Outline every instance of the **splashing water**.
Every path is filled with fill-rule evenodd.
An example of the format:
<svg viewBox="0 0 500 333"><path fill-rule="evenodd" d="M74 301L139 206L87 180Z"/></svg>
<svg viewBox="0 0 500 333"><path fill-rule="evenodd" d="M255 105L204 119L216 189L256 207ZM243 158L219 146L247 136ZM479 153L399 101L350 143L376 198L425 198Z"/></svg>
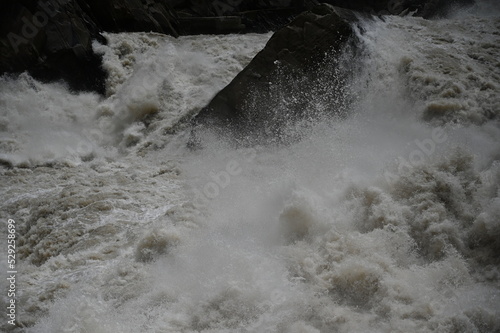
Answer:
<svg viewBox="0 0 500 333"><path fill-rule="evenodd" d="M500 71L500 24L499 15L477 16L477 11L438 21L392 16L366 23L361 38L367 55L360 60L363 70L348 86L356 100L351 104L348 117L317 124L299 141L288 145L233 148L230 142L206 135L204 149L195 152L184 149L188 137L182 125L240 70L264 44L270 35L185 37L178 40L154 34L109 34L109 46L94 45L103 54L109 75L106 98L68 92L64 86L42 84L23 74L18 80L2 78L2 161L11 167L2 168L2 221L12 218L18 220L19 292L19 317L27 332L492 332L500 330L499 244L500 228L500 127L498 123Z"/></svg>

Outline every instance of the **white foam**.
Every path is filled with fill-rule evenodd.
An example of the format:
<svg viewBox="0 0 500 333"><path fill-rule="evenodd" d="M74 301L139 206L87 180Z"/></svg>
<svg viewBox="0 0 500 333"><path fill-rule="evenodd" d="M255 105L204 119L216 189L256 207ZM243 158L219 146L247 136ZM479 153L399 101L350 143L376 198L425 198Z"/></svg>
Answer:
<svg viewBox="0 0 500 333"><path fill-rule="evenodd" d="M468 60L468 39L494 40L496 19L471 17L467 20L427 21L416 18L388 18L370 23L363 38L368 56L364 61L366 70L356 79L359 97L349 118L317 124L303 140L286 145L234 149L230 143L207 136L204 150L191 152L180 148L186 141L185 133L174 138L161 133L210 98L205 90L214 80L222 86L243 61L235 54L255 51L254 37L193 37L177 40L150 34L109 35L110 46L102 47L107 63L114 71L108 83L108 98L97 106L100 125L112 126L120 111L128 117L117 125L113 139L125 154L114 161L97 159L69 168L1 169L7 190L2 192L1 217L14 216L26 224L20 232L21 273L23 277L20 317L30 327L26 332L235 332L281 332L496 331L500 329L498 298L499 153L499 123L473 111L497 102L497 97L475 88L462 89L468 79L460 69L469 63L480 80L497 80L487 61ZM463 112L448 112L429 122L421 121L429 102L443 105L441 98L459 103ZM137 103L124 102L134 86L161 68ZM219 61L237 66L206 78L203 68L226 68ZM453 97L454 86L444 98L442 88L451 81L461 92ZM156 111L138 122L142 112ZM461 61L449 63L448 52ZM225 49L236 55L217 56ZM449 65L449 72L444 74L439 66ZM208 48L206 58L198 48ZM40 191L31 191L35 183Z"/></svg>

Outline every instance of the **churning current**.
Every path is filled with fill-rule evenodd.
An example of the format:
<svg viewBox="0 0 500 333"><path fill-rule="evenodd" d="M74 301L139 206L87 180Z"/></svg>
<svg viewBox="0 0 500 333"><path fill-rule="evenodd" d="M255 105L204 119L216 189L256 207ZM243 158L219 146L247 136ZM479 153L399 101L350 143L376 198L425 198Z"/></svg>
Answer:
<svg viewBox="0 0 500 333"><path fill-rule="evenodd" d="M262 49L272 34L174 37L143 33L106 34L108 45L93 45L103 55L107 78L106 96L71 92L62 83L43 84L24 74L17 78L0 77L0 214L2 225L1 249L7 249L7 219L16 220L18 268L17 295L19 332L41 333L74 332L112 333L153 332L500 332L500 17L498 8L476 7L433 22L414 17L387 17L365 22L360 37L364 50L355 78L345 83L352 102L345 118L311 124L301 139L285 144L234 148L229 141L206 133L202 150L188 150L189 120ZM8 280L1 278L0 289L8 290ZM1 260L2 273L8 271L6 260ZM304 86L302 90L312 92L319 87Z"/></svg>

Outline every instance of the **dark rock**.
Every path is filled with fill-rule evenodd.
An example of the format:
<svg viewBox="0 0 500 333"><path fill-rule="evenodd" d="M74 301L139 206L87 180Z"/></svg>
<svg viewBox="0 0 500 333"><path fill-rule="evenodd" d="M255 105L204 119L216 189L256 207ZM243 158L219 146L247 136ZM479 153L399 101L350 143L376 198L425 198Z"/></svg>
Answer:
<svg viewBox="0 0 500 333"><path fill-rule="evenodd" d="M1 14L3 23L0 38L0 72L21 72L27 70L31 72L35 77L45 81L64 79L74 90L88 90L103 91L105 74L100 67L100 58L92 52L92 40L99 37L97 28L77 3L65 1L40 1L24 0L9 6L7 10Z"/></svg>
<svg viewBox="0 0 500 333"><path fill-rule="evenodd" d="M341 0L323 0L322 3L327 3L331 5L347 9L349 9L361 12L367 12L373 14L375 14L387 9L388 7L389 0L359 0L355 1Z"/></svg>
<svg viewBox="0 0 500 333"><path fill-rule="evenodd" d="M323 4L299 16L291 23L274 34L265 47L233 81L215 96L211 102L193 119L196 126L194 134L206 128L219 129L223 132L230 132L236 140L262 141L266 142L270 140L281 141L291 138L282 130L315 113L315 117L320 117L322 113L336 112L339 116L344 110L339 106L345 102L344 96L341 96L344 82L350 69L342 64L341 56L345 49L355 44L356 39L352 25L358 21L355 12ZM323 109L310 105L322 101L329 105ZM316 90L313 95L306 92L311 90Z"/></svg>
<svg viewBox="0 0 500 333"><path fill-rule="evenodd" d="M456 0L452 1L444 0L429 0L425 1L414 1L419 3L419 6L416 15L429 19L441 18L445 17L454 9L464 7L471 6L476 2L473 0Z"/></svg>
<svg viewBox="0 0 500 333"><path fill-rule="evenodd" d="M92 40L105 41L99 33L104 30L113 32L126 31L153 31L177 36L175 16L162 1L148 0L106 1L60 0L22 0L8 4L0 14L0 73L18 73L28 70L34 77L43 81L65 80L73 90L91 90L104 93L104 82L106 73L101 69L101 58L93 53Z"/></svg>
<svg viewBox="0 0 500 333"><path fill-rule="evenodd" d="M222 17L183 17L179 18L180 26L181 24L183 34L225 34L239 32L244 31L245 27L240 16L224 16Z"/></svg>
<svg viewBox="0 0 500 333"><path fill-rule="evenodd" d="M271 31L276 31L288 24L296 17L303 12L314 7L315 6L309 6L305 7L300 6L300 7L279 8L273 9L268 9L256 10L240 12L239 14L241 17L246 31L257 33L265 33Z"/></svg>
<svg viewBox="0 0 500 333"><path fill-rule="evenodd" d="M319 4L317 0L279 0L267 1L263 0L259 1L249 0L203 0L199 1L181 1L176 3L173 7L179 17L180 26L178 31L182 34L212 34L235 33L260 33L274 31L284 26L304 11L310 9Z"/></svg>
<svg viewBox="0 0 500 333"><path fill-rule="evenodd" d="M474 0L456 0L452 1L446 0L359 0L355 1L339 0L322 0L322 2L343 8L351 9L357 11L378 15L401 15L411 13L416 16L420 16L426 18L432 18L445 16L450 9L456 6L470 5L474 3Z"/></svg>
<svg viewBox="0 0 500 333"><path fill-rule="evenodd" d="M212 17L230 16L239 15L245 12L254 11L279 10L284 8L302 10L309 9L319 4L319 1L315 0L261 0L257 1L253 0L195 0L190 1L171 1L172 8L177 12L179 16Z"/></svg>
<svg viewBox="0 0 500 333"><path fill-rule="evenodd" d="M351 67L357 62L343 59L347 54L355 58L362 50L356 40L352 27L357 21L357 16L361 12L380 15L384 14L439 16L446 11L446 2L442 0L363 0L357 1L325 0L323 1L356 10L358 14L352 11L324 4L313 9L299 16L291 23L274 34L266 46L232 82L215 96L212 100L194 119L193 144L200 138L199 133L207 129L223 134L230 133L231 138L244 143L275 142L289 141L301 135L300 131L295 133L298 124L314 120L345 116L352 98L347 85L351 76L359 69ZM470 0L458 0L463 4ZM261 11L250 12L260 15ZM240 6L244 7L247 3L243 2Z"/></svg>
<svg viewBox="0 0 500 333"><path fill-rule="evenodd" d="M115 32L152 31L171 35L178 36L178 25L175 13L171 11L165 1L155 0L128 0L124 1L102 0L78 0L79 3L84 2L87 6L96 23L102 31Z"/></svg>

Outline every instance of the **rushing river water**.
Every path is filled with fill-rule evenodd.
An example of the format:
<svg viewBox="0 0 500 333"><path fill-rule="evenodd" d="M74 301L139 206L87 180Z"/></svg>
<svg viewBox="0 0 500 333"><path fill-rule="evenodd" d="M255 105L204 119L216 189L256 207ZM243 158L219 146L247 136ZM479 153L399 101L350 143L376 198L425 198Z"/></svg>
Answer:
<svg viewBox="0 0 500 333"><path fill-rule="evenodd" d="M0 158L2 235L6 235L8 218L17 223L17 318L20 332L45 333L68 332L116 333L157 332L500 332L500 12L497 4L458 12L447 19L430 21L411 17L387 17L364 23L361 39L364 50L356 77L346 84L352 100L346 118L312 124L312 132L289 144L235 148L226 140L207 134L199 151L185 148L190 134L187 122L263 48L272 34L174 37L145 33L107 34L108 45L94 45L103 56L108 75L107 96L71 92L62 84L43 84L24 74L17 78L0 77ZM0 260L1 272L7 272L7 260ZM7 236L1 236L2 251L7 248ZM2 276L0 286L6 291L8 281ZM2 328L11 329L4 319ZM305 92L319 87L307 86Z"/></svg>

